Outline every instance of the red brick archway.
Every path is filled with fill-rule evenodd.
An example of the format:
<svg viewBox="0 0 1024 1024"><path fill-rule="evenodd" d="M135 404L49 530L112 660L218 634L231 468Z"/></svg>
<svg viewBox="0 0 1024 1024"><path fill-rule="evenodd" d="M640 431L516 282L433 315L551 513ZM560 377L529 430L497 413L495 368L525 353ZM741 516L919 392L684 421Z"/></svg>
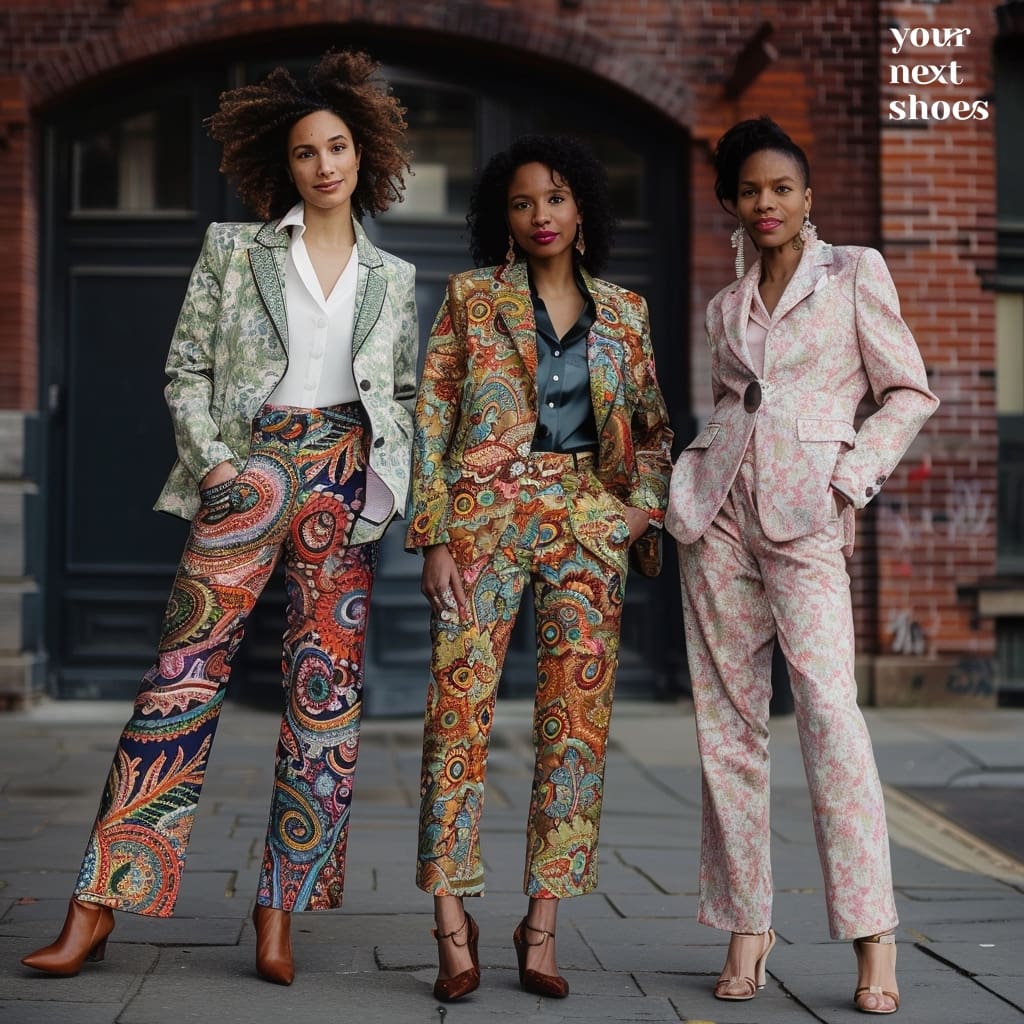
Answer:
<svg viewBox="0 0 1024 1024"><path fill-rule="evenodd" d="M300 5L291 0L255 4L250 0L230 0L171 3L143 0L133 6L132 17L119 18L110 9L92 18L93 23L80 41L43 52L27 73L29 107L45 106L89 83L133 64L221 42L300 30L329 29L344 25L356 31L413 34L428 46L431 37L466 43L481 41L493 53L496 47L509 53L557 62L564 68L601 79L640 99L680 125L688 124L691 107L690 91L681 74L667 72L631 39L628 47L587 24L577 28L566 24L566 11L524 11L521 5L502 8L467 0L411 3L406 0L314 0ZM171 6L179 8L179 16L171 16Z"/></svg>

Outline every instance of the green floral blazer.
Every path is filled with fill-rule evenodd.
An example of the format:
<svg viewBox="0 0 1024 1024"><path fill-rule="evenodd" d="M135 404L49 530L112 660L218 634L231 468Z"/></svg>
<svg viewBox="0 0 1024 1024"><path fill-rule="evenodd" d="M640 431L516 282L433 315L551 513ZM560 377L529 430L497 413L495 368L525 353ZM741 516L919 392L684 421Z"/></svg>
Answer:
<svg viewBox="0 0 1024 1024"><path fill-rule="evenodd" d="M230 460L241 472L249 455L251 422L286 370L288 346L284 277L290 234L276 231L276 223L211 223L192 274L167 357L165 395L173 422L178 458L154 508L191 519L200 506L198 483L216 464ZM407 500L418 341L414 266L374 247L359 224L355 223L358 269L352 365L371 434L366 508L355 525L351 542L358 545L379 538L395 515L403 516Z"/></svg>

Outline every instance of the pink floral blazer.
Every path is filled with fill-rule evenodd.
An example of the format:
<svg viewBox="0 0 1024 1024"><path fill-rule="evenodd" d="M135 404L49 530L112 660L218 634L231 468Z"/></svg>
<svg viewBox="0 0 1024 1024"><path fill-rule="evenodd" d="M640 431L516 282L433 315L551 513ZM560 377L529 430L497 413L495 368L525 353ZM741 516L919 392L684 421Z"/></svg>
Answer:
<svg viewBox="0 0 1024 1024"><path fill-rule="evenodd" d="M760 277L760 260L742 278L719 292L707 306L706 327L712 358L713 411L704 428L675 461L665 528L681 543L692 543L703 535L725 501L747 447L754 445L759 518L767 538L781 543L822 529L835 514L833 488L849 501L843 513L847 556L853 548L853 510L863 508L879 491L937 404L914 338L900 314L897 293L881 253L868 247L836 247L817 240L808 246L773 315L765 343L764 370L759 377L751 365L745 339L751 299ZM878 408L857 428L854 424L861 401L870 394Z"/></svg>

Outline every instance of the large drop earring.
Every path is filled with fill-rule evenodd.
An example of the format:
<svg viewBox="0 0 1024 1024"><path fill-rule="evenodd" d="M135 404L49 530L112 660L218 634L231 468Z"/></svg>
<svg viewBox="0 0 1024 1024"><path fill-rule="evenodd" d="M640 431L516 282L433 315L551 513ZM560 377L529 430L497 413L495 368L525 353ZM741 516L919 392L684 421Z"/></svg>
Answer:
<svg viewBox="0 0 1024 1024"><path fill-rule="evenodd" d="M516 256L514 239L510 231L508 238L508 247L505 258L505 269L510 271L516 261Z"/></svg>
<svg viewBox="0 0 1024 1024"><path fill-rule="evenodd" d="M810 220L806 213L798 235L793 238L791 245L795 251L802 251L805 246L817 240L817 233L815 225Z"/></svg>
<svg viewBox="0 0 1024 1024"><path fill-rule="evenodd" d="M575 243L575 248L581 257L585 255L586 247L582 223L578 227L577 235Z"/></svg>
<svg viewBox="0 0 1024 1024"><path fill-rule="evenodd" d="M734 263L736 276L738 278L743 278L745 271L745 253L744 248L745 232L743 226L738 226L731 235L731 245L736 251Z"/></svg>

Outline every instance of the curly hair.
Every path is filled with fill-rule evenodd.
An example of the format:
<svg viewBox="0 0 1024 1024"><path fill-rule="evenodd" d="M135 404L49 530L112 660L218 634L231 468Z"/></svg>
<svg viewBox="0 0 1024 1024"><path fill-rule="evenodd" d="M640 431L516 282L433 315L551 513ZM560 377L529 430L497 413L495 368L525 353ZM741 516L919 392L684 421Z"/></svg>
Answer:
<svg viewBox="0 0 1024 1024"><path fill-rule="evenodd" d="M409 154L404 150L405 109L384 83L374 78L380 65L363 51L329 51L322 56L300 83L283 67L274 68L261 82L239 87L221 94L218 111L203 122L212 138L223 145L220 171L235 183L240 199L262 219L280 218L300 197L287 172L287 139L292 126L306 115L326 109L346 122L360 151L359 180L350 200L357 219L386 210L394 200L401 201L405 172L409 171Z"/></svg>
<svg viewBox="0 0 1024 1024"><path fill-rule="evenodd" d="M605 169L587 145L577 138L557 135L527 135L517 139L505 150L493 156L485 166L473 189L466 220L470 230L470 249L477 266L499 265L505 262L508 245L509 229L506 215L510 183L517 169L525 164L537 162L549 168L567 184L584 220L586 251L582 258L574 248L574 254L591 274L598 275L609 258L614 224Z"/></svg>
<svg viewBox="0 0 1024 1024"><path fill-rule="evenodd" d="M741 121L726 131L717 142L713 155L713 162L716 173L715 194L720 204L727 209L726 203L735 203L738 197L740 172L745 161L755 153L767 150L783 153L791 157L801 169L805 188L811 186L810 166L805 153L778 124L765 115L755 118Z"/></svg>

